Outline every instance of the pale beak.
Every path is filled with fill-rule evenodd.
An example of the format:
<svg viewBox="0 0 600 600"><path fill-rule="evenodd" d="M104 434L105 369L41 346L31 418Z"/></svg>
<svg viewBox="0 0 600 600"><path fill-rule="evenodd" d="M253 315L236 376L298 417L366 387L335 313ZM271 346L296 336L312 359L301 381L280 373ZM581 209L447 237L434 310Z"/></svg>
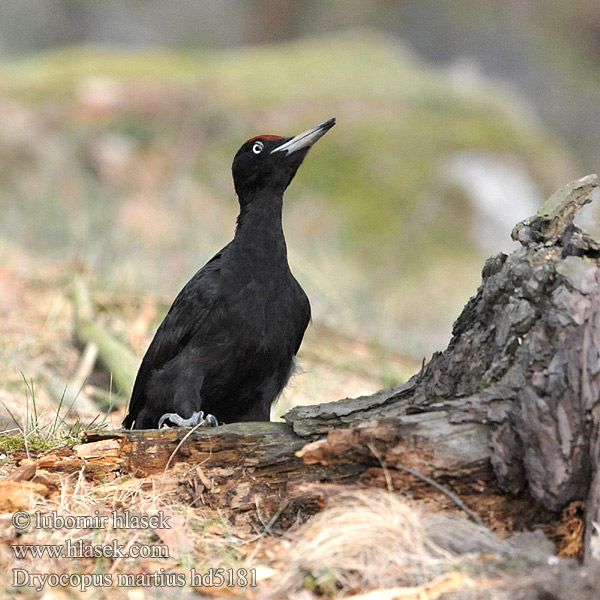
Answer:
<svg viewBox="0 0 600 600"><path fill-rule="evenodd" d="M297 135L270 152L273 153L283 151L287 154L290 154L304 148L310 147L330 129L334 126L336 121L334 117L320 124Z"/></svg>

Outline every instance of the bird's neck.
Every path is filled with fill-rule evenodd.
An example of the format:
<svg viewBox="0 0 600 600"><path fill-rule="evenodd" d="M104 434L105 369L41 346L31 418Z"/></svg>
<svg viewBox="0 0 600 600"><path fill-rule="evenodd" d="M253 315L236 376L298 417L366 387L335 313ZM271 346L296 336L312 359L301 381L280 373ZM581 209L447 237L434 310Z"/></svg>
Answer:
<svg viewBox="0 0 600 600"><path fill-rule="evenodd" d="M241 204L241 209L238 217L235 238L235 245L247 256L251 256L263 262L272 262L287 261L287 250L282 225L282 215L283 193L275 196L257 193L252 199Z"/></svg>

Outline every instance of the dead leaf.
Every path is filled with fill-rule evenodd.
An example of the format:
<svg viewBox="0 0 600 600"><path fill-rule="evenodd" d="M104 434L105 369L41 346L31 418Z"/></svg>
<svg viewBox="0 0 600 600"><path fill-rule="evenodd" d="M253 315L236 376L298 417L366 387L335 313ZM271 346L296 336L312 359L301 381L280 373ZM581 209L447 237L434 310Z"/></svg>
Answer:
<svg viewBox="0 0 600 600"><path fill-rule="evenodd" d="M8 512L16 510L28 510L33 506L38 496L47 496L49 492L48 488L44 485L39 483L28 481L16 481L4 480L0 482L0 511L4 512Z"/></svg>

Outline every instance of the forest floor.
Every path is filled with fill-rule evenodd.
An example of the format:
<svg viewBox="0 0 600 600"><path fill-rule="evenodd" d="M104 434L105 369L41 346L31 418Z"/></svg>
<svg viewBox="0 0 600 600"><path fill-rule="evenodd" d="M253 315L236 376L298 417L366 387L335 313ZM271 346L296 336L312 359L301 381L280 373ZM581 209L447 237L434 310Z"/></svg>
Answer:
<svg viewBox="0 0 600 600"><path fill-rule="evenodd" d="M580 554L582 520L580 507L573 505L561 518L562 558L546 565L556 548L542 535L527 541L517 560L505 541L490 532L475 532L454 506L442 513L433 503L417 502L391 490L355 490L329 498L323 511L312 516L300 510L293 525L278 523L279 514L263 514L259 505L248 520L237 520L227 511L203 506L201 492L192 502L181 483L193 474L210 479L200 468L180 465L155 476L135 477L118 471L98 476L94 464L80 451L83 432L117 430L124 413L125 399L112 392L111 378L100 365L91 366L75 337L71 290L76 267L42 262L13 247L0 271L0 337L3 341L0 372L2 413L0 484L0 564L7 572L0 595L18 592L22 598L73 598L90 589L97 598L212 597L276 597L308 600L315 597L394 598L508 598L520 586L536 595L550 577L540 566L565 571L561 578L568 582L578 567L566 557ZM295 379L278 412L292 405L370 393L406 378L420 366L413 360L368 341L313 322L300 355L304 372ZM167 299L98 294L95 298L99 319L140 357L151 336L153 319L168 308ZM479 552L466 552L464 542L481 537ZM80 393L67 401L66 387L79 386ZM83 368L92 373L80 382Z"/></svg>

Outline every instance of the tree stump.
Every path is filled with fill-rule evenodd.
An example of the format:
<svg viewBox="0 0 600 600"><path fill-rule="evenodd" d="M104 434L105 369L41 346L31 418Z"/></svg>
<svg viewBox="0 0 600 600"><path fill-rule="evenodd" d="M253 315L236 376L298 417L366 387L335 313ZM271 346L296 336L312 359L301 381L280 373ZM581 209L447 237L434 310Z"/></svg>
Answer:
<svg viewBox="0 0 600 600"><path fill-rule="evenodd" d="M452 338L446 351L434 355L429 363L404 386L356 401L354 409L332 411L322 407L294 409L285 417L297 432L322 431L328 422L338 426L359 419L442 410L444 425L457 434L457 427L477 423L489 432L492 468L502 489L514 494L527 490L543 507L556 512L575 500L586 501L586 549L588 557L598 545L600 510L600 192L595 174L573 182L553 195L533 217L515 226L513 237L523 245L509 256L503 254L490 258L484 266L482 284L454 324ZM468 427L469 436L456 441L464 457L483 458L481 436ZM451 443L443 426L428 437Z"/></svg>
<svg viewBox="0 0 600 600"><path fill-rule="evenodd" d="M586 557L600 559L600 542L596 525L600 520L600 192L595 174L576 181L555 193L533 217L517 225L512 234L522 245L509 256L501 253L484 263L482 284L456 320L449 345L403 385L370 396L293 409L285 415L286 424L231 424L214 430L122 432L109 434L121 448L121 468L136 472L155 472L178 463L202 465L203 501L243 509L259 502L273 514L283 502L301 504L322 502L329 486L344 484L379 485L407 490L416 495L434 479L449 485L463 500L494 496L501 507L517 501L509 518L525 520L536 511L527 493L544 509L557 512L575 500L585 501ZM496 508L499 521L509 515ZM479 516L491 505L482 503Z"/></svg>

